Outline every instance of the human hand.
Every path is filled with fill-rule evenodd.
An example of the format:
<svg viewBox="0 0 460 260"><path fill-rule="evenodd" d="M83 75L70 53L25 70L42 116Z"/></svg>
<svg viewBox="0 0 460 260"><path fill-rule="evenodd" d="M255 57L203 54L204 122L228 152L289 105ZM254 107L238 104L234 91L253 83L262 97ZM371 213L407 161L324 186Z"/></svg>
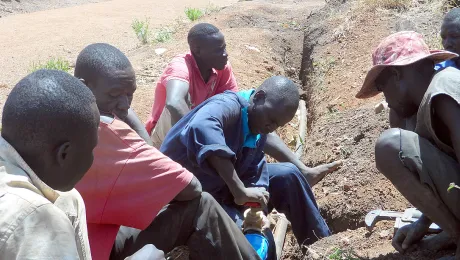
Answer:
<svg viewBox="0 0 460 260"><path fill-rule="evenodd" d="M131 256L126 258L125 260L166 260L165 256L163 251L158 249L153 245L152 244L148 244Z"/></svg>
<svg viewBox="0 0 460 260"><path fill-rule="evenodd" d="M416 247L416 244L424 237L427 232L429 228L430 224L418 221L411 224L404 226L398 230L393 239L392 244L395 249L402 254L413 251Z"/></svg>
<svg viewBox="0 0 460 260"><path fill-rule="evenodd" d="M234 200L237 205L243 205L249 202L253 202L258 203L260 204L261 208L265 208L267 205L269 197L269 193L263 188L257 187L253 187L249 188L244 188L242 192L234 195Z"/></svg>

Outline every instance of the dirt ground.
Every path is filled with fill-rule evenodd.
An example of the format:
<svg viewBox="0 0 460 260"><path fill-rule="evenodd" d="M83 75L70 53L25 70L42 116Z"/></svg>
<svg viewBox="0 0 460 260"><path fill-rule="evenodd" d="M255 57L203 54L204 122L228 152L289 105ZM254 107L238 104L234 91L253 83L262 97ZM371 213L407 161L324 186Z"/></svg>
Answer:
<svg viewBox="0 0 460 260"><path fill-rule="evenodd" d="M298 66L302 58L303 34L303 25L306 21L305 15L322 6L323 1L262 1L244 1L205 17L198 22L211 22L221 29L225 36L230 63L231 63L239 85L241 89L255 88L261 84L263 80L272 75L291 75L297 79L299 70ZM133 103L133 107L143 121L145 120L150 112L152 101L154 97L154 90L155 82L161 74L164 67L175 55L188 51L185 35L193 24L186 24L176 33L174 39L168 43L142 47L127 53L137 72L138 86ZM162 55L154 55L155 48L164 48L168 50ZM291 8L296 3L296 9Z"/></svg>
<svg viewBox="0 0 460 260"><path fill-rule="evenodd" d="M252 1L239 3L201 20L215 23L225 34L232 65L241 88L255 87L268 76L282 74L298 81L302 62L308 52L304 49L311 44L312 68L303 91L312 93L308 111L314 115L309 122L310 127L303 159L308 165L312 166L345 158L344 166L338 171L328 176L313 188L322 214L335 234L331 237L321 240L308 248L307 254L303 254L290 232L287 238L283 259L317 259L328 258L338 247L363 259L433 259L451 252L442 252L436 255L430 252L419 252L404 256L397 253L391 245L393 222L383 223L371 234L366 231L363 220L367 212L374 209L403 210L410 205L400 193L376 170L374 162L374 144L380 133L389 127L387 111L375 115L374 106L384 98L379 96L369 100L358 100L353 97L360 87L371 64L371 52L381 38L400 30L414 29L425 34L428 43L433 47L439 47L438 34L442 13L435 3L428 5L416 2L409 10L401 11L372 8L359 1L336 3L329 2L327 6L311 15L311 11L321 6L322 2L298 1ZM130 57L138 67L140 86L135 96L134 107L143 120L148 115L153 97L152 86L166 64L175 54L187 50L185 39L178 37L171 43L142 48L130 53ZM297 133L298 125L295 120L277 132L291 145ZM144 54L160 47L169 49L163 56L153 56ZM184 35L190 26L186 26L175 35ZM314 43L303 42L304 38Z"/></svg>
<svg viewBox="0 0 460 260"><path fill-rule="evenodd" d="M374 7L374 0L329 1L325 7L323 1L281 0L258 0L254 1L223 1L232 5L202 18L198 22L210 22L219 27L225 35L231 62L240 88L244 89L257 87L264 79L272 75L286 75L299 82L303 81L303 96L308 99L309 119L309 131L305 144L304 162L312 166L340 159L345 160L342 168L327 177L313 188L322 214L335 234L303 249L308 253L304 255L290 232L287 238L283 259L330 259L331 255L339 249L346 251L352 257L339 259L434 259L450 252L435 254L428 252L419 252L404 256L397 254L391 245L393 222L380 222L373 233L368 233L363 224L365 213L374 209L403 210L410 205L394 187L375 169L374 156L374 144L380 133L389 127L387 111L375 115L374 106L383 99L381 95L368 100L358 100L353 97L359 89L371 64L371 53L382 38L393 32L405 29L414 29L423 33L431 47L439 47L438 35L442 14L438 0L429 1L415 0L408 10L391 10ZM13 15L0 19L0 28L9 28L9 43L0 42L0 50L9 47L13 52L9 56L0 52L0 64L7 67L5 75L0 76L0 84L8 84L0 92L4 96L10 91L11 85L27 71L27 62L57 53L71 60L75 59L79 50L89 42L106 41L122 49L129 57L137 73L138 88L132 105L141 119L145 121L153 104L155 84L163 69L173 56L188 50L185 34L193 24L182 19L175 20L184 9L172 10L170 6L164 8L160 15L152 20L155 25L173 25L178 28L171 41L160 44L140 46L129 27L132 19L145 15L145 10L152 7L152 1L143 0L144 6L133 2L136 7L126 13L119 11L127 8L118 0L27 14ZM56 31L47 32L46 27L61 21L63 28L73 28L74 17L67 22L64 17L78 9L80 13L78 21L83 23L74 30L66 31L60 37L51 37ZM41 33L29 35L30 31L38 28L34 26L18 34L18 38L11 40L16 30L10 29L20 20L25 28L39 19L44 23L50 15L55 19L40 26ZM277 132L291 145L298 130L297 119ZM87 21L85 12L99 12L98 16ZM107 15L100 15L108 4L114 7ZM37 55L40 46L45 43L44 56ZM165 48L166 52L161 55L154 54L157 48ZM41 40L29 47L25 47L39 35ZM181 0L177 5L187 5L193 1ZM164 7L158 3L156 11ZM75 39L75 35L81 35L81 39ZM100 22L103 26L95 27Z"/></svg>
<svg viewBox="0 0 460 260"><path fill-rule="evenodd" d="M152 31L166 25L172 24L185 18L184 9L190 7L204 9L210 6L222 7L237 2L237 0L176 0L172 5L170 1L154 0L124 0L98 1L88 0L72 1L68 0L58 1L22 0L18 3L13 0L10 2L0 1L0 3L12 4L27 7L33 3L37 3L37 10L44 10L30 13L19 13L0 18L0 63L2 67L2 72L0 76L0 106L2 107L12 86L28 73L33 63L44 62L52 58L61 58L67 60L72 64L81 50L87 45L97 42L105 42L115 45L123 51L128 52L139 47L139 43L131 26L134 19L148 20ZM53 3L59 3L66 8L53 9Z"/></svg>
<svg viewBox="0 0 460 260"><path fill-rule="evenodd" d="M78 5L89 3L95 3L109 0L49 0L45 1L39 0L0 0L0 18L15 14L22 13L28 13L45 10L63 8Z"/></svg>
<svg viewBox="0 0 460 260"><path fill-rule="evenodd" d="M339 159L345 159L344 167L328 176L313 188L322 213L335 235L321 240L308 248L308 254L300 257L297 251L290 255L286 255L286 259L321 259L330 257L339 248L352 253L349 258L335 258L343 259L434 259L452 252L443 252L436 254L429 252L419 252L403 256L396 253L390 243L393 232L392 223L379 227L370 235L364 227L364 217L368 211L375 209L402 210L411 205L375 167L374 156L374 144L380 133L389 127L387 111L375 115L374 106L382 100L382 95L366 100L359 100L353 97L360 88L371 62L371 53L383 37L400 30L415 30L424 34L427 43L433 48L441 48L438 34L442 18L441 5L439 1L424 2L414 1L408 10L387 10L373 7L369 4L377 1L351 1L343 3L331 3L311 18L323 22L309 27L306 32L314 35L312 56L312 72L305 90L311 92L310 110L314 116L311 125L304 160L308 165L315 165ZM310 41L313 36L307 36ZM346 257L345 253L340 257Z"/></svg>

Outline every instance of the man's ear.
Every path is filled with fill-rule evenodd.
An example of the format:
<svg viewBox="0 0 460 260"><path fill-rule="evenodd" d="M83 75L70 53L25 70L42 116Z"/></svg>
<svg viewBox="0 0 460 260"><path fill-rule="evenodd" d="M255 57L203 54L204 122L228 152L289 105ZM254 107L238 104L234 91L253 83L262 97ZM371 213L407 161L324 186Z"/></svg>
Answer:
<svg viewBox="0 0 460 260"><path fill-rule="evenodd" d="M257 91L254 95L253 99L253 103L257 105L261 105L265 103L266 96L266 92L264 90L261 90Z"/></svg>
<svg viewBox="0 0 460 260"><path fill-rule="evenodd" d="M194 56L199 57L201 57L201 51L200 47L196 44L191 44L190 47L190 49Z"/></svg>
<svg viewBox="0 0 460 260"><path fill-rule="evenodd" d="M83 84L87 85L86 80L82 78L78 78L78 80L80 80Z"/></svg>
<svg viewBox="0 0 460 260"><path fill-rule="evenodd" d="M64 142L64 143L60 145L57 149L56 157L56 161L60 166L64 166L66 164L66 160L68 160L68 156L71 150L71 146L70 142Z"/></svg>
<svg viewBox="0 0 460 260"><path fill-rule="evenodd" d="M93 84L82 78L78 78L79 80L89 88L91 89L91 90L95 88L95 84Z"/></svg>

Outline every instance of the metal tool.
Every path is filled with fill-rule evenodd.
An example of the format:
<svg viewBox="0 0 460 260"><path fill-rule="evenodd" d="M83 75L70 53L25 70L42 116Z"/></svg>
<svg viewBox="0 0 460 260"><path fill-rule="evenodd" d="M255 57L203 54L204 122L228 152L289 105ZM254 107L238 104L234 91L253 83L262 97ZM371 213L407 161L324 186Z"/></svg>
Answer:
<svg viewBox="0 0 460 260"><path fill-rule="evenodd" d="M405 210L405 212L387 211L382 210L380 209L374 210L368 213L365 218L365 222L366 226L369 231L373 231L372 230L377 222L381 220L395 220L398 218L406 222L415 222L422 214L421 212L414 208L410 208Z"/></svg>
<svg viewBox="0 0 460 260"><path fill-rule="evenodd" d="M397 218L395 222L394 229L395 234L396 232L396 231L404 226L411 224L414 221L406 221L401 218ZM431 234L434 234L439 233L443 230L437 225L438 224L432 223L429 228L427 232Z"/></svg>
<svg viewBox="0 0 460 260"><path fill-rule="evenodd" d="M416 221L421 217L422 213L415 208L409 208L402 212L390 211L386 211L378 209L379 210L374 210L368 213L365 218L365 222L367 229L371 232L377 222L381 220L395 220L395 231L404 226L412 223ZM429 232L432 233L438 233L441 229L437 225L433 223L430 227Z"/></svg>

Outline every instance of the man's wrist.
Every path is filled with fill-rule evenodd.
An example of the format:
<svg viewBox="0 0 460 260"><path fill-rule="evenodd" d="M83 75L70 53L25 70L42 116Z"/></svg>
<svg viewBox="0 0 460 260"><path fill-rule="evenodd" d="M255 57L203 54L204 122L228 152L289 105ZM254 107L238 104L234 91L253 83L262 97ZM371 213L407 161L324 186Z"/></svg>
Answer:
<svg viewBox="0 0 460 260"><path fill-rule="evenodd" d="M245 189L244 185L236 185L233 187L229 187L230 191L232 194L234 198L239 198L245 195Z"/></svg>
<svg viewBox="0 0 460 260"><path fill-rule="evenodd" d="M433 223L424 213L417 221L419 225L426 227L428 227Z"/></svg>

